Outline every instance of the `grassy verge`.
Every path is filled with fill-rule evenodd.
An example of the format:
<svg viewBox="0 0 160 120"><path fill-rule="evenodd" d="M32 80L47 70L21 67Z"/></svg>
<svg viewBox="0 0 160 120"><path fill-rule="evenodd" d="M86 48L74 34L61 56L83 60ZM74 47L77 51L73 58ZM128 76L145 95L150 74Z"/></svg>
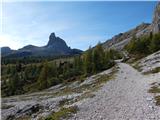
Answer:
<svg viewBox="0 0 160 120"><path fill-rule="evenodd" d="M70 117L74 114L77 113L78 109L78 107L77 106L73 106L71 107L66 108L64 107L60 108L60 110L51 114L51 115L44 119L45 120L60 120L65 119Z"/></svg>
<svg viewBox="0 0 160 120"><path fill-rule="evenodd" d="M160 105L160 94L159 96L155 96L156 104L156 105Z"/></svg>
<svg viewBox="0 0 160 120"><path fill-rule="evenodd" d="M135 64L131 66L140 72L142 71L141 67L137 64L139 63L135 63Z"/></svg>
<svg viewBox="0 0 160 120"><path fill-rule="evenodd" d="M150 93L159 94L160 92L160 86L158 85L159 86L155 86L156 82L155 81L154 83L150 85L154 85L147 91ZM160 105L160 95L158 95L154 97L155 101L156 101L156 105Z"/></svg>
<svg viewBox="0 0 160 120"><path fill-rule="evenodd" d="M157 67L153 69L144 73L145 74L152 74L160 72L160 67Z"/></svg>
<svg viewBox="0 0 160 120"><path fill-rule="evenodd" d="M160 93L160 88L157 87L159 86L153 86L147 91L150 93Z"/></svg>
<svg viewBox="0 0 160 120"><path fill-rule="evenodd" d="M1 109L8 109L12 107L14 107L14 105L12 105L2 104Z"/></svg>

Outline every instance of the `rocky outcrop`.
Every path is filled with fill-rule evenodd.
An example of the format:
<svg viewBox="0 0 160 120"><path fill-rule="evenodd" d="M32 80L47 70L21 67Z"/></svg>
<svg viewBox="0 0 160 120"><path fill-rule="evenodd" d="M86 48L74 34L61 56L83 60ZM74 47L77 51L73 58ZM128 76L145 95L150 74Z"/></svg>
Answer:
<svg viewBox="0 0 160 120"><path fill-rule="evenodd" d="M160 50L148 56L141 59L134 63L134 67L135 66L143 73L156 73L156 69L158 73L158 69L160 69Z"/></svg>
<svg viewBox="0 0 160 120"><path fill-rule="evenodd" d="M157 33L160 32L160 3L159 1L155 9L153 17L152 26L152 31L153 33Z"/></svg>
<svg viewBox="0 0 160 120"><path fill-rule="evenodd" d="M47 45L46 44L46 48L53 49L55 51L63 53L70 53L72 51L70 47L67 46L66 42L62 39L58 37L55 36L55 33L51 33L51 35L49 37L49 41Z"/></svg>
<svg viewBox="0 0 160 120"><path fill-rule="evenodd" d="M103 47L106 49L111 49L109 48L120 50L122 50L125 45L128 44L128 43L131 39L133 36L137 36L138 37L145 34L149 34L150 32L150 24L148 23L143 23L141 24L135 28L128 31L124 33L121 33L115 36L103 43Z"/></svg>

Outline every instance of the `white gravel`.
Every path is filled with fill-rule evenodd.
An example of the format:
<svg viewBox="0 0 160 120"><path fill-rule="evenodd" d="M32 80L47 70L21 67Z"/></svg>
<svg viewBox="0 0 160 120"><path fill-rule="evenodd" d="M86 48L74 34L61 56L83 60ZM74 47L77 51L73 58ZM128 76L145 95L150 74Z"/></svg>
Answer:
<svg viewBox="0 0 160 120"><path fill-rule="evenodd" d="M155 81L160 81L160 75L149 75L145 76L133 68L129 65L123 63L119 63L118 66L120 67L116 77L115 80L112 80L106 83L96 94L96 96L88 100L84 101L83 102L83 103L78 106L80 110L78 112L75 116L69 119L74 120L152 120L152 119L156 120L160 120L160 108L154 105L151 94L147 93L147 91L150 87L149 84Z"/></svg>

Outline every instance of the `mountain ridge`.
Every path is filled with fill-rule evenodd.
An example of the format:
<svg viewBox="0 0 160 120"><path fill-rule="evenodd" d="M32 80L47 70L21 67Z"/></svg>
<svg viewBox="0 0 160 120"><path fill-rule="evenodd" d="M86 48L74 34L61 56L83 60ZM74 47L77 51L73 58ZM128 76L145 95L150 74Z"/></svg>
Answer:
<svg viewBox="0 0 160 120"><path fill-rule="evenodd" d="M125 47L124 46L128 44L133 36L139 37L145 35L152 33L155 34L159 32L160 32L160 2L158 2L155 8L153 15L152 22L150 23L143 23L134 28L123 33L119 33L119 34L114 36L110 39L107 40L103 43L102 44L104 49L112 49L121 50Z"/></svg>
<svg viewBox="0 0 160 120"><path fill-rule="evenodd" d="M59 37L57 37L56 38L55 33L51 33L49 37L49 39L48 43L44 46L38 47L40 46L31 45L27 45L17 50L13 50L10 48L6 46L7 47L2 47L1 49L1 53L3 57L16 57L37 56L59 56L68 55L81 54L82 52L82 50L76 49L72 49L68 46L64 40Z"/></svg>

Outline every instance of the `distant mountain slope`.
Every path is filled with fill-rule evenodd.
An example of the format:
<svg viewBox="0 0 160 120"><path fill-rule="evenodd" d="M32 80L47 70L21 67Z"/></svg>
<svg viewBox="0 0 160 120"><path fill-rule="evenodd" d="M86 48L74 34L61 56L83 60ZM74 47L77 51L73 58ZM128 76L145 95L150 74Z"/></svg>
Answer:
<svg viewBox="0 0 160 120"><path fill-rule="evenodd" d="M14 50L12 50L8 47L2 47L1 50L2 55L6 55L12 52Z"/></svg>
<svg viewBox="0 0 160 120"><path fill-rule="evenodd" d="M66 42L62 39L58 37L55 36L55 33L51 33L51 35L49 37L49 41L47 45L40 47L32 45L28 45L23 47L23 48L16 50L12 50L8 47L2 47L1 50L2 56L11 57L16 57L33 56L56 56L71 55L78 54L82 53L82 51L78 49L71 49L71 48L67 46Z"/></svg>
<svg viewBox="0 0 160 120"><path fill-rule="evenodd" d="M139 25L135 28L124 33L121 33L115 36L103 43L103 46L106 50L107 49L113 48L119 50L123 49L124 46L130 41L133 36L134 36L138 37L146 34L150 34L152 31L152 33L156 33L160 32L160 3L159 1L156 7L153 15L153 19L151 24L147 23L143 23Z"/></svg>
<svg viewBox="0 0 160 120"><path fill-rule="evenodd" d="M142 23L142 24L133 29L128 31L124 33L121 33L115 36L103 43L103 47L106 49L110 49L111 48L120 50L123 49L124 46L128 43L129 43L129 42L134 35L137 36L139 36L143 34L147 34L151 32L148 30L148 27L151 25L147 23Z"/></svg>

